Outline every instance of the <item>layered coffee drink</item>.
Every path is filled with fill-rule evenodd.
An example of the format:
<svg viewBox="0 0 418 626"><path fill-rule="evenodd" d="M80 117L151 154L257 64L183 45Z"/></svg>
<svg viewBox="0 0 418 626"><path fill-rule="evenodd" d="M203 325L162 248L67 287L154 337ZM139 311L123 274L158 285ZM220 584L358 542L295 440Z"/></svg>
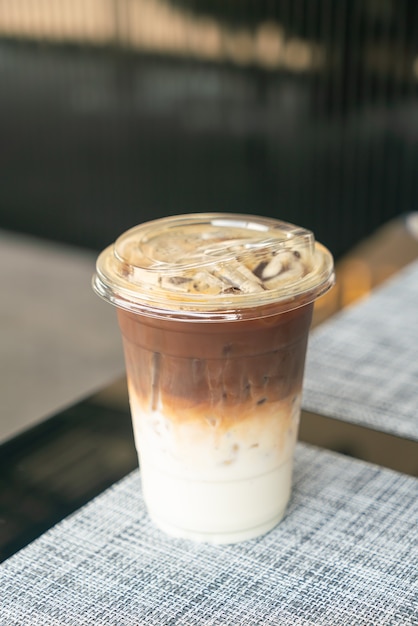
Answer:
<svg viewBox="0 0 418 626"><path fill-rule="evenodd" d="M216 543L234 542L255 537L273 528L283 516L291 493L292 461L297 436L306 348L314 301L333 284L333 265L330 253L315 241L311 232L273 219L229 214L198 214L159 219L129 230L99 256L94 284L97 293L117 306L124 347L134 435L139 456L144 497L150 515L157 525L171 535Z"/></svg>

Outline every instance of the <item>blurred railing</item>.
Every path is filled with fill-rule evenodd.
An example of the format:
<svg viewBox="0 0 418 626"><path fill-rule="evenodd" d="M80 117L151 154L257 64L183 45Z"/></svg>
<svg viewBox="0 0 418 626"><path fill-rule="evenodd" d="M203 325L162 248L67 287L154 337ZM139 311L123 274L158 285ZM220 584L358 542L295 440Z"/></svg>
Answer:
<svg viewBox="0 0 418 626"><path fill-rule="evenodd" d="M267 2L244 1L152 0L3 0L0 4L0 36L48 42L116 46L137 50L192 57L220 62L230 62L245 66L257 65L274 70L305 71L334 71L339 77L339 86L334 84L334 90L340 92L340 101L345 92L354 95L354 85L364 95L371 95L380 89L382 93L402 83L412 85L418 81L418 53L416 35L418 11L416 0L271 0ZM362 85L362 78L374 73L374 80Z"/></svg>
<svg viewBox="0 0 418 626"><path fill-rule="evenodd" d="M215 18L163 0L30 0L11 0L0 4L0 34L25 39L64 43L117 46L133 50L175 55L223 63L228 62L246 66L255 64L269 69L283 68L293 71L307 71L319 68L323 63L324 50L322 44L294 36L286 37L282 26L272 19L264 20L254 26L247 25L236 28Z"/></svg>
<svg viewBox="0 0 418 626"><path fill-rule="evenodd" d="M410 0L0 0L0 166L0 224L99 248L121 229L145 218L182 211L223 209L271 214L309 227L339 256L386 221L418 207L418 1Z"/></svg>

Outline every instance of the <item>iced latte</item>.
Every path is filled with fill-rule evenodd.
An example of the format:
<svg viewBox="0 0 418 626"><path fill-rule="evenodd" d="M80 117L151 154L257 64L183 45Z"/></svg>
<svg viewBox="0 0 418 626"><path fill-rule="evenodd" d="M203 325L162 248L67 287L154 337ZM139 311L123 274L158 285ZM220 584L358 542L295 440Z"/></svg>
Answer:
<svg viewBox="0 0 418 626"><path fill-rule="evenodd" d="M255 537L273 528L283 516L291 491L293 453L297 436L306 347L314 300L333 285L333 262L330 254L308 231L280 221L252 216L227 214L196 214L157 219L129 230L99 256L94 291L117 306L124 347L132 418L146 504L150 515L160 528L172 535L217 543L228 543Z"/></svg>

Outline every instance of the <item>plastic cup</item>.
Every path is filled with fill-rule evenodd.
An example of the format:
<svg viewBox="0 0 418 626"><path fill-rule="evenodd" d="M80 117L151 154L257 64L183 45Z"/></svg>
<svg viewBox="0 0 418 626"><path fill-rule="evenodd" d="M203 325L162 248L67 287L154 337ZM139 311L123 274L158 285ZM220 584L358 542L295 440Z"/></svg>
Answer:
<svg viewBox="0 0 418 626"><path fill-rule="evenodd" d="M306 349L314 301L334 284L333 256L307 230L277 220L247 215L213 213L176 216L145 223L126 232L99 255L93 286L95 292L117 307L124 348L130 404L145 502L151 519L169 535L214 543L231 543L260 536L273 528L283 518L291 492L293 455L297 437Z"/></svg>

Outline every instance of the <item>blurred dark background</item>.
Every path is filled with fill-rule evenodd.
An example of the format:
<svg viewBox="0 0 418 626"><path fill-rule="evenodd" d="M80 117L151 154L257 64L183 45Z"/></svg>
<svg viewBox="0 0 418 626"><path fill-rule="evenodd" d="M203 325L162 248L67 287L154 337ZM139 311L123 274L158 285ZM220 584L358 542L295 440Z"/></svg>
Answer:
<svg viewBox="0 0 418 626"><path fill-rule="evenodd" d="M2 446L0 465L0 560L8 556L137 465L127 404L126 381L92 399L72 404L95 385L101 388L123 368L119 334L113 317L106 317L90 287L94 254L127 228L148 219L181 212L228 211L270 215L308 227L340 259L336 288L317 302L314 324L365 294L418 253L418 0L0 0L0 249L3 267L0 394L4 405L0 421L0 438L21 431ZM356 441L343 423L339 431L310 417L301 427L301 439L407 472L416 455L373 432ZM406 237L404 216L414 215L413 234ZM46 245L44 239L87 249L69 252L64 245ZM42 239L9 236L9 231L34 235Z"/></svg>
<svg viewBox="0 0 418 626"><path fill-rule="evenodd" d="M272 215L307 227L339 258L382 224L397 216L418 209L418 1L412 0L5 0L0 3L0 227L94 249L103 248L125 229L147 219L175 213L209 211L245 212Z"/></svg>

